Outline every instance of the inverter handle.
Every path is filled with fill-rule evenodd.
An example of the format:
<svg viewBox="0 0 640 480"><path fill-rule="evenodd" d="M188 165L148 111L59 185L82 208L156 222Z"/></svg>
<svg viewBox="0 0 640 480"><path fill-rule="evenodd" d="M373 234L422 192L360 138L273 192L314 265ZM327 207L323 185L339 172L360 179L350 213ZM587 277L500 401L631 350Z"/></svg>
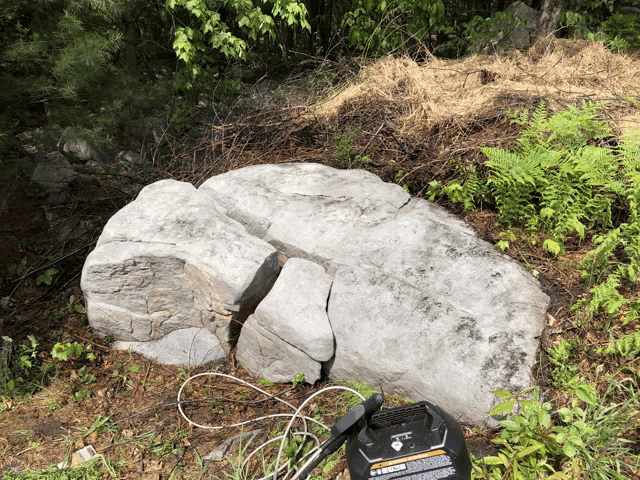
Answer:
<svg viewBox="0 0 640 480"><path fill-rule="evenodd" d="M354 406L331 428L331 437L320 446L318 454L315 460L305 468L298 478L306 478L321 461L329 455L338 450L342 444L346 441L350 430L357 425L359 421L377 411L382 405L384 401L384 397L380 394L376 393L364 401Z"/></svg>

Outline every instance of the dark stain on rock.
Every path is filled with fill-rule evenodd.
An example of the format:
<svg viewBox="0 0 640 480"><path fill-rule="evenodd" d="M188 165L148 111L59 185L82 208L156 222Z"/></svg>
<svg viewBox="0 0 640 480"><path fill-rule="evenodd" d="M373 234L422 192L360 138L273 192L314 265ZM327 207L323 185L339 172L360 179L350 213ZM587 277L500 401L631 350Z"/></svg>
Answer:
<svg viewBox="0 0 640 480"><path fill-rule="evenodd" d="M459 324L455 328L455 332L458 334L464 334L475 341L480 341L483 337L480 331L477 327L477 321L472 317L462 317Z"/></svg>
<svg viewBox="0 0 640 480"><path fill-rule="evenodd" d="M489 358L484 362L481 370L490 388L506 389L512 391L517 391L521 390L526 386L518 384L514 381L514 377L521 370L527 359L526 353L516 346L513 341L512 337L505 333L499 333L489 337L489 343L499 343L500 347L495 349L496 353Z"/></svg>
<svg viewBox="0 0 640 480"><path fill-rule="evenodd" d="M423 296L420 300L416 306L416 311L421 313L428 322L432 323L443 315L449 312L449 308L443 308L442 303L429 296Z"/></svg>

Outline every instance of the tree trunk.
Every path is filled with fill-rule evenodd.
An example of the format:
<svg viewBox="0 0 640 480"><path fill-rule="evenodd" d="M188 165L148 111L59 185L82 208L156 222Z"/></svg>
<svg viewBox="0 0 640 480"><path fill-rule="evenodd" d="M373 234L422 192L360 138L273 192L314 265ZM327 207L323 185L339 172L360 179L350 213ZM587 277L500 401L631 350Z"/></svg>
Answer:
<svg viewBox="0 0 640 480"><path fill-rule="evenodd" d="M137 77L138 73L137 63L138 27L136 20L131 11L127 11L121 22L121 28L124 34L125 41L124 54L124 65L129 75L133 77Z"/></svg>
<svg viewBox="0 0 640 480"><path fill-rule="evenodd" d="M557 29L558 24L557 21L558 16L566 9L565 0L544 0L542 7L540 19L538 25L538 29L541 35L546 36L553 35Z"/></svg>

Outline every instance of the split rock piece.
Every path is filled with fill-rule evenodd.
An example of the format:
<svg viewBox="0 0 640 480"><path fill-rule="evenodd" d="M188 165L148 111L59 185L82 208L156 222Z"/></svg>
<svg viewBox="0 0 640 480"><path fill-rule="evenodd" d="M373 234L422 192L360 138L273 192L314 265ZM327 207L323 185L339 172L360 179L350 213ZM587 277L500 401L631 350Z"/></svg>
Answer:
<svg viewBox="0 0 640 480"><path fill-rule="evenodd" d="M427 399L442 406L455 416L479 424L495 402L490 390L501 389L518 391L531 384L530 371L538 344L532 336L539 326L520 321L536 313L531 305L524 304L513 308L513 315L508 323L504 322L502 307L496 304L496 312L470 311L442 296L415 287L372 266L341 265L336 269L328 310L336 339L336 357L327 365L331 378L338 380L359 379L415 400Z"/></svg>
<svg viewBox="0 0 640 480"><path fill-rule="evenodd" d="M278 279L269 293L244 324L239 338L236 358L250 373L275 381L289 381L302 371L307 381L312 383L320 378L321 363L330 359L334 353L334 340L332 328L327 317L326 308L332 280L322 267L307 260L296 258L292 258L286 262Z"/></svg>
<svg viewBox="0 0 640 480"><path fill-rule="evenodd" d="M148 186L142 190L136 200L119 211L107 223L94 251L88 257L83 268L81 284L85 297L89 322L98 333L111 336L116 340L144 342L158 339L174 330L192 327L205 327L226 345L234 334L234 325L239 325L244 317L269 291L279 271L276 250L267 243L248 234L243 226L224 215L224 210L210 198L198 192L192 185L172 180L164 180Z"/></svg>

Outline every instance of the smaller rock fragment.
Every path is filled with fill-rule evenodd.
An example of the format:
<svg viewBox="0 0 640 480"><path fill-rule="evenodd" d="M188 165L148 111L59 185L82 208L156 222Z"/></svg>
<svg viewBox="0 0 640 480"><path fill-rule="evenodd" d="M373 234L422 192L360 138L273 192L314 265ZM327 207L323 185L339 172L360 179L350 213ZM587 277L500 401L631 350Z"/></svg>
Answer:
<svg viewBox="0 0 640 480"><path fill-rule="evenodd" d="M301 258L292 258L287 261L272 289L256 310L255 319L261 326L291 345L297 348L318 362L328 361L334 354L334 335L326 312L327 302L333 278L319 265Z"/></svg>
<svg viewBox="0 0 640 480"><path fill-rule="evenodd" d="M264 429L255 429L229 438L215 448L207 455L203 457L203 460L210 461L220 461L230 454L235 445L240 443L244 446L251 444L255 444L257 437L261 437L264 433Z"/></svg>
<svg viewBox="0 0 640 480"><path fill-rule="evenodd" d="M241 332L236 355L239 362L252 373L272 381L289 381L302 371L307 382L313 383L320 378L321 363L330 360L334 353L334 335L326 312L327 300L331 289L332 279L321 266L302 258L292 258L286 262L272 289L245 323Z"/></svg>

